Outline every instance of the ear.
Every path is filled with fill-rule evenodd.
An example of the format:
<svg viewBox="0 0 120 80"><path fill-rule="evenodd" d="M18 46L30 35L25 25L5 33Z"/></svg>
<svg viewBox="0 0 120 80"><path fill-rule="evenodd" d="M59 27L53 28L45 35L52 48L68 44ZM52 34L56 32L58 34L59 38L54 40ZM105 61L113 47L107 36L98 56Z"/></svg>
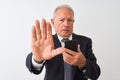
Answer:
<svg viewBox="0 0 120 80"><path fill-rule="evenodd" d="M75 22L75 20L72 21Z"/></svg>

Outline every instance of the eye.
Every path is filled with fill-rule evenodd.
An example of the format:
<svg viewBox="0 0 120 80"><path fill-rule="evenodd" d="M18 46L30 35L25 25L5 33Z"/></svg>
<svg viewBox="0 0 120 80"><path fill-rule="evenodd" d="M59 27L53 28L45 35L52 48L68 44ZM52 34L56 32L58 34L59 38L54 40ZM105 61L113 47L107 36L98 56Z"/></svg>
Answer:
<svg viewBox="0 0 120 80"><path fill-rule="evenodd" d="M66 20L69 22L73 22L73 20L71 19Z"/></svg>
<svg viewBox="0 0 120 80"><path fill-rule="evenodd" d="M64 22L66 20L64 19L60 19L61 22Z"/></svg>

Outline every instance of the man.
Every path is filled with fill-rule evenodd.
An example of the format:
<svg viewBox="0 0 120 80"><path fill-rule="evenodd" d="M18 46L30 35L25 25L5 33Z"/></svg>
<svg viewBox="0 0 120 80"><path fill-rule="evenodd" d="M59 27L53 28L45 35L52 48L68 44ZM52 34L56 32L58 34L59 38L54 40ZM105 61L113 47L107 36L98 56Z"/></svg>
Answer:
<svg viewBox="0 0 120 80"><path fill-rule="evenodd" d="M69 78L68 80L88 80L88 79L95 80L99 77L100 73L100 69L96 61L97 61L92 51L92 42L90 38L73 33L74 14L74 12L72 8L68 5L62 5L60 6L59 6L55 9L53 19L52 17L51 22L56 32L56 34L52 36L52 31L50 23L43 19L41 23L37 20L36 20L35 24L32 29L32 51L27 57L26 61L26 65L30 72L37 74L41 73L41 70L42 72L44 65L46 69L45 77L45 80L67 80L66 75L70 74L68 78ZM77 52L66 48L64 48L64 46L62 43L62 39L77 40L79 44L77 48ZM65 72L67 68L70 68L67 73ZM66 68L65 66L67 63L68 67Z"/></svg>

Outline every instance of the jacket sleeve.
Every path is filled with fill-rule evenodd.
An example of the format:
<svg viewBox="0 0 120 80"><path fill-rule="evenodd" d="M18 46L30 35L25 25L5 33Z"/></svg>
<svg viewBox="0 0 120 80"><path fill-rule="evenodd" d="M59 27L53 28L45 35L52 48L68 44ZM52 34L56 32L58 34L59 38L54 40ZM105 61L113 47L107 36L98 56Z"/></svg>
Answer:
<svg viewBox="0 0 120 80"><path fill-rule="evenodd" d="M33 65L32 64L32 53L28 54L28 55L26 59L26 66L30 72L36 74L40 74L42 72L44 65L42 66L40 70L35 69Z"/></svg>
<svg viewBox="0 0 120 80"><path fill-rule="evenodd" d="M85 69L86 70L85 75L89 78L93 80L97 80L97 79L100 75L101 71L100 73L100 68L98 64L97 65L97 60L94 54L93 55L92 46L92 41L90 38L87 44L87 48L85 56L86 56L87 61Z"/></svg>

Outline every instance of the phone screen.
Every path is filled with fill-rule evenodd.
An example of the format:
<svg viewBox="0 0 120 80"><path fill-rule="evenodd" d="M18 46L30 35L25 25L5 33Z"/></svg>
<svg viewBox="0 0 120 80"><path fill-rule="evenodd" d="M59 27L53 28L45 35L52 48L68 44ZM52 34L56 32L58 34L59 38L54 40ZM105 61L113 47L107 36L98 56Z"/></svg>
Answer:
<svg viewBox="0 0 120 80"><path fill-rule="evenodd" d="M70 40L66 42L65 43L65 48L68 48L69 49L77 52L78 42L77 40Z"/></svg>

